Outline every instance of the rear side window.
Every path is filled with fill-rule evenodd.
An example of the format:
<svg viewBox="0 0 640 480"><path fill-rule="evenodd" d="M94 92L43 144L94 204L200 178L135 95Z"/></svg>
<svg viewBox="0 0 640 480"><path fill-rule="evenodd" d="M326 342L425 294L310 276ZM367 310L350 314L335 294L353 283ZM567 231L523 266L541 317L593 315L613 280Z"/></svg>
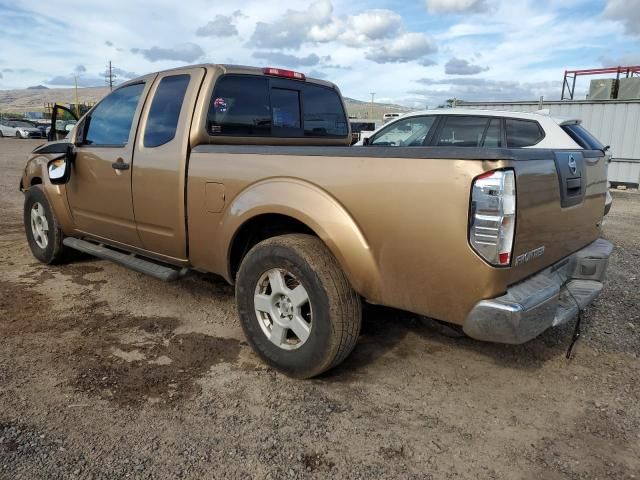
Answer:
<svg viewBox="0 0 640 480"><path fill-rule="evenodd" d="M600 150L604 149L604 145L603 145L589 132L583 127L579 124L571 124L569 125L563 125L562 128L574 141L584 149L593 150Z"/></svg>
<svg viewBox="0 0 640 480"><path fill-rule="evenodd" d="M489 123L490 118L482 117L456 115L446 116L435 141L436 146L474 147L478 147L482 146L482 142Z"/></svg>
<svg viewBox="0 0 640 480"><path fill-rule="evenodd" d="M284 137L346 137L348 133L348 126L345 113L338 93L333 89L293 80L273 79L269 77L232 75L225 75L218 80L213 94L208 117L209 134L216 135L267 136Z"/></svg>
<svg viewBox="0 0 640 480"><path fill-rule="evenodd" d="M498 148L502 147L501 128L501 120L498 118L494 118L490 120L482 145L482 146L488 148Z"/></svg>
<svg viewBox="0 0 640 480"><path fill-rule="evenodd" d="M517 148L533 146L540 142L544 137L544 133L538 122L529 120L513 119L505 119L506 131L506 139L508 148Z"/></svg>
<svg viewBox="0 0 640 480"><path fill-rule="evenodd" d="M152 102L147 121L144 137L144 147L150 148L159 146L167 143L175 137L177 127L180 113L184 98L190 79L190 75L185 74L164 77L160 82L157 89Z"/></svg>

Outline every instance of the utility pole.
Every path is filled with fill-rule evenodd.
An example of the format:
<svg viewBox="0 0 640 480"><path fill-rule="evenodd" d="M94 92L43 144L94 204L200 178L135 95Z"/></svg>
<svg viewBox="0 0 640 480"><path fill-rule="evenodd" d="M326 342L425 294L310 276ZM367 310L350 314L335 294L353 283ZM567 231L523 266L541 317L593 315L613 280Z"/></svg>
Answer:
<svg viewBox="0 0 640 480"><path fill-rule="evenodd" d="M75 107L76 115L79 119L80 115L79 109L78 90L78 83L77 79L78 79L77 75L74 75L75 85Z"/></svg>
<svg viewBox="0 0 640 480"><path fill-rule="evenodd" d="M109 60L107 68L105 72L105 81L109 86L111 92L113 89L113 84L116 77L113 72L112 68L112 64L111 60Z"/></svg>
<svg viewBox="0 0 640 480"><path fill-rule="evenodd" d="M371 98L370 114L370 118L373 119L373 111L374 99L376 92L370 92Z"/></svg>

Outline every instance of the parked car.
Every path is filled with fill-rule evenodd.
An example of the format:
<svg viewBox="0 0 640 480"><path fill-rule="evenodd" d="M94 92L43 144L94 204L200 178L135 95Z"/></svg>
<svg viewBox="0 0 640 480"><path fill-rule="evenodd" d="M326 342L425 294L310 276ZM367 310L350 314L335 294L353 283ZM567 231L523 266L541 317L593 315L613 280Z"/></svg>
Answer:
<svg viewBox="0 0 640 480"><path fill-rule="evenodd" d="M10 136L24 139L25 138L42 138L44 137L40 129L32 122L25 120L0 120L0 136Z"/></svg>
<svg viewBox="0 0 640 480"><path fill-rule="evenodd" d="M352 137L352 144L354 144L360 140L360 135L364 132L372 132L376 130L375 122L371 121L351 119L350 121L350 125Z"/></svg>
<svg viewBox="0 0 640 480"><path fill-rule="evenodd" d="M386 123L392 120L401 116L403 115L400 113L395 112L393 113L387 113L383 114L383 123Z"/></svg>
<svg viewBox="0 0 640 480"><path fill-rule="evenodd" d="M452 140L439 147L350 147L351 136L344 104L336 85L284 69L207 65L158 72L124 83L92 108L76 125L67 139L49 142L32 152L19 185L25 196L24 215L27 240L34 256L43 263L60 262L66 249L78 249L164 280L175 280L190 269L219 274L235 287L240 322L250 344L265 362L293 377L312 377L337 365L349 355L359 337L362 301L403 309L462 326L465 333L479 340L520 344L574 317L600 293L612 245L600 237L607 186L607 161L598 148L545 149L462 147L470 136L447 130L440 138ZM420 133L412 124L398 129L406 138ZM52 121L54 134L57 118L66 110L55 106ZM387 144L404 142L398 133ZM486 141L490 123L479 136ZM494 129L495 143L503 138Z"/></svg>
<svg viewBox="0 0 640 480"><path fill-rule="evenodd" d="M457 108L412 112L382 126L371 133L364 131L355 146L411 146L493 148L563 149L598 150L605 154L607 148L583 127L580 119L552 117L545 113L524 113L508 111L481 110ZM606 196L605 215L610 210L612 202L612 198L607 188Z"/></svg>

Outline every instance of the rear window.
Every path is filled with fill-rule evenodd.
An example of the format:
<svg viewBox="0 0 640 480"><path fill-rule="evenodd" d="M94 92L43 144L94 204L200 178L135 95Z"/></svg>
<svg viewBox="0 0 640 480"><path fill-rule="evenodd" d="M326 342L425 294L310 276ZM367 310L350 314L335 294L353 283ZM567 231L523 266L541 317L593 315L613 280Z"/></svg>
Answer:
<svg viewBox="0 0 640 480"><path fill-rule="evenodd" d="M533 146L540 142L544 137L544 133L538 122L529 120L513 119L505 119L506 131L506 139L508 148L517 148Z"/></svg>
<svg viewBox="0 0 640 480"><path fill-rule="evenodd" d="M208 132L213 135L248 136L304 137L345 137L349 134L347 120L339 95L334 89L298 81L246 75L225 75L218 80L211 101L208 117Z"/></svg>
<svg viewBox="0 0 640 480"><path fill-rule="evenodd" d="M605 147L589 132L579 124L572 124L568 125L563 125L562 128L574 141L584 149L593 150L603 150Z"/></svg>
<svg viewBox="0 0 640 480"><path fill-rule="evenodd" d="M144 147L150 148L159 146L167 143L175 137L180 112L191 75L183 74L179 75L168 76L162 79L159 84L149 111L144 137Z"/></svg>

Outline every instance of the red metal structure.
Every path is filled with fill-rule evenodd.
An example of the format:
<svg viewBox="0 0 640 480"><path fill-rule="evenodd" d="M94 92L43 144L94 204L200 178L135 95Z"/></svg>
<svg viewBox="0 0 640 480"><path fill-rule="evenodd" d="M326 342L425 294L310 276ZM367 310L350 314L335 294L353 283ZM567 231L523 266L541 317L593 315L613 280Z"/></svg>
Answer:
<svg viewBox="0 0 640 480"><path fill-rule="evenodd" d="M621 74L625 74L627 78L635 75L640 76L640 66L619 66L617 67L612 67L595 69L575 70L565 70L562 91L561 100L573 100L575 88L576 80L578 76L609 74L616 74L616 79L619 79ZM565 93L567 93L566 99L565 97Z"/></svg>

